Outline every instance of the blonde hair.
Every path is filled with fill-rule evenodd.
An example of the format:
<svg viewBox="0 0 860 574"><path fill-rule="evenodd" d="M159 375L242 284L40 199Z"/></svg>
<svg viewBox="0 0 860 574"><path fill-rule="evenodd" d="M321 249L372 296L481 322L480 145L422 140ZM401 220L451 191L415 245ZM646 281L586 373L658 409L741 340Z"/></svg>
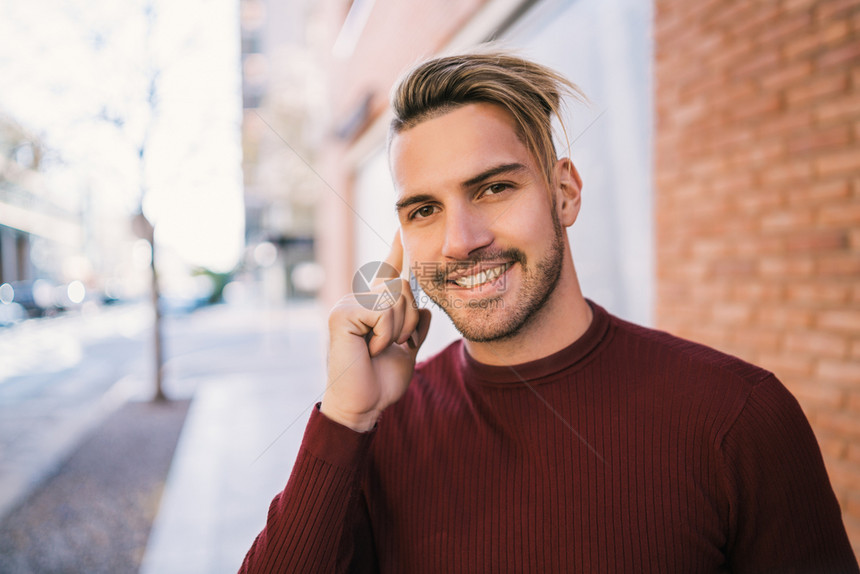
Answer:
<svg viewBox="0 0 860 574"><path fill-rule="evenodd" d="M422 122L444 114L464 105L475 103L489 103L501 106L512 115L518 128L518 135L537 163L548 183L552 181L552 173L557 157L552 135L552 118L557 116L564 131L561 109L564 95L569 95L579 100L587 100L577 86L552 69L505 52L476 52L431 59L420 63L405 74L396 85L391 98L394 117L391 123L389 138Z"/></svg>

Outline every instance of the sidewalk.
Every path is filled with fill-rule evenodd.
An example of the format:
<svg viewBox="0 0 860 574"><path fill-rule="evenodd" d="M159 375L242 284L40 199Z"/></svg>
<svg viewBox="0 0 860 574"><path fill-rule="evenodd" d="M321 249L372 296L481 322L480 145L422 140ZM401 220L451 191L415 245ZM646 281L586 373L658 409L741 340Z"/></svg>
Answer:
<svg viewBox="0 0 860 574"><path fill-rule="evenodd" d="M255 536L264 525L270 501L285 486L312 406L321 398L324 384L323 321L314 305L302 305L265 311L249 310L258 319L269 325L271 337L263 337L259 353L249 358L255 367L245 373L225 363L224 350L213 348L194 358L193 365L208 364L210 374L195 373L191 363L171 365L176 384L168 393L181 394L183 388L193 391L193 399L171 467L158 514L152 529L141 569L142 574L181 574L236 572ZM233 314L212 318L221 322L216 328L232 328L223 321L237 321L238 328L251 317Z"/></svg>
<svg viewBox="0 0 860 574"><path fill-rule="evenodd" d="M150 309L139 304L104 309L88 316L70 315L49 319L29 321L13 328L0 330L0 520L45 480L56 472L88 433L145 386L144 376L127 376L131 372L142 373L151 319ZM110 359L92 361L93 355L110 355Z"/></svg>

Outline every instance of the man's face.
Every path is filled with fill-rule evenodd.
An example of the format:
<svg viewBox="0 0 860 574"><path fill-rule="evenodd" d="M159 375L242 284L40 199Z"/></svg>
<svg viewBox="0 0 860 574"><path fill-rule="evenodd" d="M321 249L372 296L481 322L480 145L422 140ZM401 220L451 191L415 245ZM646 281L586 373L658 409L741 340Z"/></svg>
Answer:
<svg viewBox="0 0 860 574"><path fill-rule="evenodd" d="M558 282L566 254L564 230L555 211L555 201L537 165L517 133L513 118L499 106L481 103L464 106L399 133L392 141L391 158L403 244L413 273L426 294L448 314L465 339L482 343L511 337L530 324L551 297Z"/></svg>

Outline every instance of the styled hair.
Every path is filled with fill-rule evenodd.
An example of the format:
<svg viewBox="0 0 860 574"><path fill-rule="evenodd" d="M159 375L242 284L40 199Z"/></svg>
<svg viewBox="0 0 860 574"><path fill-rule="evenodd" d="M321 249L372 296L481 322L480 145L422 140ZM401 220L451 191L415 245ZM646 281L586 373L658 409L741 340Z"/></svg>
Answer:
<svg viewBox="0 0 860 574"><path fill-rule="evenodd" d="M548 183L552 181L552 170L557 158L552 135L552 118L557 116L564 131L561 109L564 96L569 95L579 100L586 99L578 87L552 69L508 53L495 51L471 53L434 58L420 63L405 74L396 85L391 97L394 116L390 126L389 138L422 122L442 115L464 105L475 103L490 103L500 106L509 112L516 122L518 135L538 165Z"/></svg>

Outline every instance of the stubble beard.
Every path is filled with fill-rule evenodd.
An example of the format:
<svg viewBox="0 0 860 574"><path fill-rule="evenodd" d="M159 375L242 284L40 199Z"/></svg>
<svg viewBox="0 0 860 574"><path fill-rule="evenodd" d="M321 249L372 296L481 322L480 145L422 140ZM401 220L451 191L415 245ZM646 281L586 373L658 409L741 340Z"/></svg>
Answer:
<svg viewBox="0 0 860 574"><path fill-rule="evenodd" d="M541 311L555 290L560 279L565 255L564 228L554 216L554 236L548 253L532 267L523 253L517 249L509 249L491 258L496 260L503 259L512 261L521 266L522 282L516 300L507 302L500 296L480 300L478 305L466 305L456 308L448 298L445 283L431 281L424 293L451 318L455 327L466 340L477 343L496 342L512 339L539 318Z"/></svg>

